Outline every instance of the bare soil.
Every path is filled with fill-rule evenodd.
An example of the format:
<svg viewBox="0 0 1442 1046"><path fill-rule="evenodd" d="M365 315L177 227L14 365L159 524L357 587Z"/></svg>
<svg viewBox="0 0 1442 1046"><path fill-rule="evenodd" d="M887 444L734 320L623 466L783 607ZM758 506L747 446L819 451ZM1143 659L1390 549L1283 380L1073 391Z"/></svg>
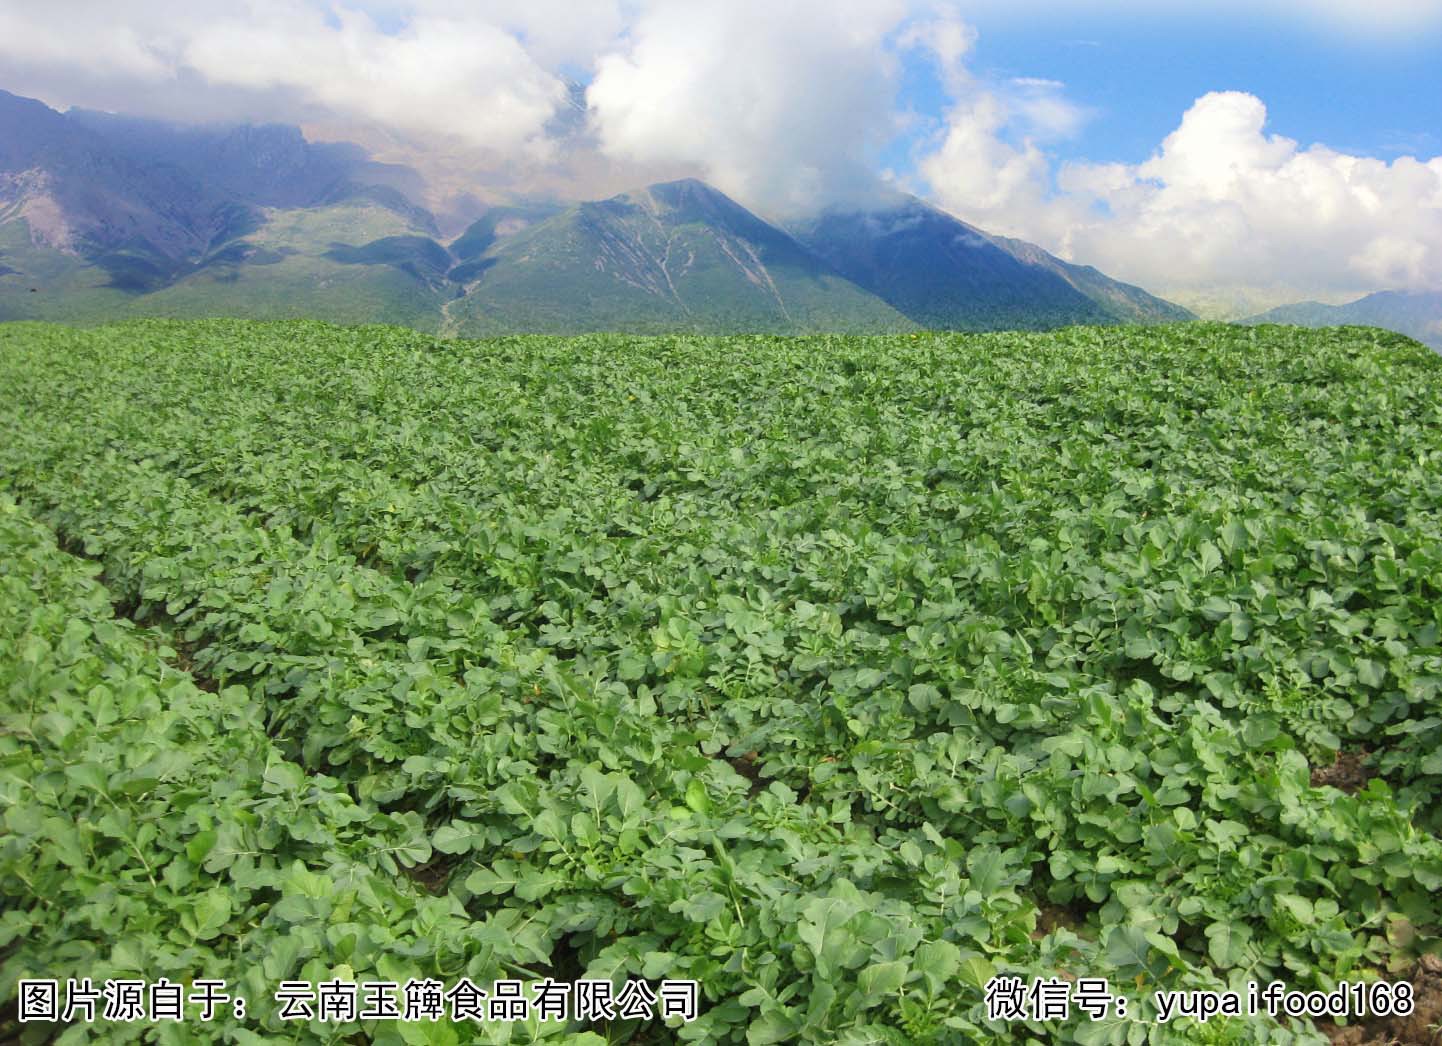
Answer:
<svg viewBox="0 0 1442 1046"><path fill-rule="evenodd" d="M1371 752L1366 749L1353 752L1338 752L1333 763L1329 766L1312 769L1310 781L1312 787L1332 786L1348 794L1354 794L1366 785L1373 775L1364 764Z"/></svg>
<svg viewBox="0 0 1442 1046"><path fill-rule="evenodd" d="M1410 980L1415 990L1415 1008L1408 1017L1378 1017L1343 1029L1325 1022L1318 1022L1318 1029L1336 1046L1442 1046L1442 958L1429 955L1421 957Z"/></svg>

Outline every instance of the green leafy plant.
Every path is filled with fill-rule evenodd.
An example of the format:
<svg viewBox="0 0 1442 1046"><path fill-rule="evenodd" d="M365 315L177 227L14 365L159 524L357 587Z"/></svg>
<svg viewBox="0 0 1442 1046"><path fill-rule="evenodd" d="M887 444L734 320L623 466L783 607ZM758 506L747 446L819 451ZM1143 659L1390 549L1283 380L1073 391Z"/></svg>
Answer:
<svg viewBox="0 0 1442 1046"><path fill-rule="evenodd" d="M1136 1041L1321 1041L1307 1022L1151 1023L1151 992L1281 979L1302 990L1399 973L1422 951L1437 951L1442 720L1442 363L1413 343L1377 332L1187 327L876 338L521 338L445 343L400 329L213 322L0 327L0 577L7 607L0 634L1 995L32 976L226 976L254 998L252 1014L205 1035L478 1042L581 1035L582 1026L282 1026L263 1002L279 979L630 977L699 981L700 1019L670 1028L618 1021L589 1029L611 1041L775 1042ZM1007 1025L987 1019L982 990L995 974L1106 978L1132 1001L1125 1018Z"/></svg>

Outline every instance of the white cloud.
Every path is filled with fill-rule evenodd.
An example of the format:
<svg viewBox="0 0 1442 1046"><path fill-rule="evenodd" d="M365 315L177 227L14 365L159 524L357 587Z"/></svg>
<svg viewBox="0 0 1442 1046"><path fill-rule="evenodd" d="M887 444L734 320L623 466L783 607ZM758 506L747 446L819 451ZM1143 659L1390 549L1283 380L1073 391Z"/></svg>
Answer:
<svg viewBox="0 0 1442 1046"><path fill-rule="evenodd" d="M920 168L938 201L980 227L993 231L1007 231L997 227L1002 220L1011 221L1016 213L1041 205L1049 173L1049 159L1032 141L1016 146L1004 141L1001 135L1011 116L997 95L984 91L958 103L950 113L948 130L940 146L923 160Z"/></svg>
<svg viewBox="0 0 1442 1046"><path fill-rule="evenodd" d="M951 94L958 95L972 84L972 76L964 64L978 39L976 29L964 21L955 9L939 8L912 20L899 35L898 42L903 49L927 52L935 63L944 83Z"/></svg>
<svg viewBox="0 0 1442 1046"><path fill-rule="evenodd" d="M498 4L492 13L443 0L406 5L392 32L382 27L372 13L343 5L282 3L278 0L112 3L107 0L72 0L64 5L7 5L0 13L0 67L6 87L24 93L27 87L47 102L177 117L203 112L301 121L318 117L371 123L394 134L502 152L537 146L546 123L564 99L565 86L526 50L523 27ZM560 54L571 45L542 33L542 44Z"/></svg>
<svg viewBox="0 0 1442 1046"><path fill-rule="evenodd" d="M180 53L181 61L213 83L250 89L287 88L324 110L366 120L428 139L452 137L466 144L504 151L518 149L539 140L544 125L564 98L564 85L535 62L511 33L479 19L444 15L419 15L396 34L381 33L367 15L340 9L330 25L317 14L306 18L288 6L284 11L267 11L259 18L222 18L197 28Z"/></svg>
<svg viewBox="0 0 1442 1046"><path fill-rule="evenodd" d="M1093 115L1091 110L1068 99L1065 94L1065 84L1059 81L1027 77L1014 79L1003 89L999 91L1012 115L1012 119L1030 139L1044 141L1075 137Z"/></svg>
<svg viewBox="0 0 1442 1046"><path fill-rule="evenodd" d="M514 35L537 62L548 68L564 65L588 67L598 50L624 31L627 14L619 0L342 0L345 7L372 13L381 25L401 23L415 17L439 17L460 21L480 21Z"/></svg>
<svg viewBox="0 0 1442 1046"><path fill-rule="evenodd" d="M942 145L922 161L922 171L942 205L990 230L1031 239L1069 258L1095 265L1110 274L1195 303L1281 301L1305 293L1341 297L1386 288L1442 287L1442 156L1425 162L1407 156L1389 162L1344 154L1318 144L1303 149L1296 141L1265 132L1266 109L1260 99L1237 91L1199 97L1149 160L1141 164L1066 164L1055 170L1036 145L1010 146L999 137L1003 119L993 104L957 107Z"/></svg>
<svg viewBox="0 0 1442 1046"><path fill-rule="evenodd" d="M894 102L897 61L886 40L908 14L902 0L707 0L691 4L655 4L638 17L622 46L600 57L587 96L601 147L614 156L644 163L683 163L695 166L720 188L774 214L814 206L817 200L855 198L874 191L877 181L869 155L895 132Z"/></svg>
<svg viewBox="0 0 1442 1046"><path fill-rule="evenodd" d="M924 20L928 45L956 70L975 35L941 0L695 0L309 0L155 0L123 5L104 0L70 0L65 5L0 5L0 85L62 108L73 105L175 119L281 120L361 142L386 160L417 165L448 195L463 191L603 193L657 178L700 173L751 204L778 213L820 202L862 198L882 184L873 157L904 125L895 108L903 34ZM559 133L553 119L569 106L561 71L594 76L589 97L595 111L589 134Z"/></svg>

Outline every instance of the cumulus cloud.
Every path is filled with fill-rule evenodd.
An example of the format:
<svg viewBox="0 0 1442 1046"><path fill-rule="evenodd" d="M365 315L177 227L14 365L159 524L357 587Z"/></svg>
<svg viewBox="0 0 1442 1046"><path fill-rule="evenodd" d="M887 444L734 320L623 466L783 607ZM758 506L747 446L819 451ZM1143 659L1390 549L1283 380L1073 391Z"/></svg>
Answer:
<svg viewBox="0 0 1442 1046"><path fill-rule="evenodd" d="M515 36L530 56L548 69L563 66L588 67L598 50L623 32L629 12L618 0L345 0L344 6L370 14L382 28L402 24L417 16L466 21L476 19Z"/></svg>
<svg viewBox="0 0 1442 1046"><path fill-rule="evenodd" d="M704 0L696 3L655 5L638 17L622 46L600 58L587 97L600 143L608 153L642 163L684 163L694 165L719 187L773 214L814 207L817 200L861 199L877 190L871 154L897 131L893 109L898 61L886 41L906 16L908 5L898 0Z"/></svg>
<svg viewBox="0 0 1442 1046"><path fill-rule="evenodd" d="M936 65L942 81L952 95L958 95L972 86L973 78L965 63L978 38L976 29L964 21L956 9L941 7L913 19L898 34L898 43L903 49L923 52L929 56Z"/></svg>
<svg viewBox="0 0 1442 1046"><path fill-rule="evenodd" d="M1007 231L997 226L1017 221L1017 217L1042 204L1051 164L1041 149L1031 140L1015 146L1001 137L1012 116L998 96L984 91L957 104L951 111L947 130L941 145L924 159L920 168L938 201L977 225L993 231Z"/></svg>
<svg viewBox="0 0 1442 1046"><path fill-rule="evenodd" d="M992 230L1031 239L1065 256L1206 308L1245 309L1310 294L1343 297L1384 288L1442 288L1442 156L1426 161L1406 156L1389 162L1337 152L1321 144L1303 148L1295 140L1265 132L1266 110L1262 100L1241 92L1216 92L1198 98L1148 161L1136 165L1071 163L1055 168L1036 145L1010 146L998 136L1002 120L995 108L977 104L955 110L944 143L922 161L921 170L941 203L960 216Z"/></svg>
<svg viewBox="0 0 1442 1046"><path fill-rule="evenodd" d="M975 34L940 0L693 0L310 0L159 0L121 5L104 0L69 0L65 5L0 5L0 85L62 108L72 105L184 120L278 120L361 142L385 160L416 165L449 196L465 191L597 195L659 178L697 173L772 215L829 202L863 200L883 185L873 158L904 124L895 110L901 55L915 45L897 38L924 20L929 45L956 71ZM589 81L590 121L572 119L573 87L562 74Z"/></svg>
<svg viewBox="0 0 1442 1046"><path fill-rule="evenodd" d="M12 90L30 90L52 104L118 109L160 116L257 116L302 121L319 117L370 123L398 135L507 152L543 147L545 125L565 99L565 85L527 50L508 11L441 2L408 5L404 16L389 31L378 23L378 11L343 5L300 5L269 0L234 3L217 0L116 4L103 0L73 0L63 5L16 4L0 9L0 65ZM564 52L563 41L542 39L545 45Z"/></svg>
<svg viewBox="0 0 1442 1046"><path fill-rule="evenodd" d="M367 15L340 9L328 23L315 13L296 26L297 13L287 5L285 11L267 11L262 18L223 17L197 29L180 50L179 60L217 84L256 89L287 87L318 107L430 138L450 135L468 144L513 151L540 142L545 124L565 98L565 86L531 59L515 36L483 20L458 16L425 14L415 18L396 34L381 33Z"/></svg>

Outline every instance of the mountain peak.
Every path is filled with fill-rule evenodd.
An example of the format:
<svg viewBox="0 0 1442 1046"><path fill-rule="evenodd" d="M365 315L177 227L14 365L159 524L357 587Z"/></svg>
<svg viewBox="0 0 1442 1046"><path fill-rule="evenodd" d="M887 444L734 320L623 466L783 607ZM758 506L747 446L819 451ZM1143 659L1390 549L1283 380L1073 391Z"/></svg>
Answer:
<svg viewBox="0 0 1442 1046"><path fill-rule="evenodd" d="M72 125L64 116L39 101L0 90L0 170L13 171L23 169L37 163L41 157L58 149L73 148L87 138L84 132Z"/></svg>
<svg viewBox="0 0 1442 1046"><path fill-rule="evenodd" d="M14 111L28 111L36 113L48 113L59 119L60 115L40 101L0 89L0 109Z"/></svg>
<svg viewBox="0 0 1442 1046"><path fill-rule="evenodd" d="M788 233L767 222L710 184L695 178L685 178L650 185L638 193L626 194L624 200L642 205L670 224L701 224L740 236L785 252L804 252Z"/></svg>
<svg viewBox="0 0 1442 1046"><path fill-rule="evenodd" d="M513 237L489 245L484 268L467 269L467 294L449 313L460 329L481 332L521 329L558 332L594 329L733 331L866 330L873 331L913 329L903 315L847 281L789 236L703 181L687 178L656 184L567 209Z"/></svg>
<svg viewBox="0 0 1442 1046"><path fill-rule="evenodd" d="M694 178L687 178L673 181L653 184L647 191L654 197L670 202L696 202L711 205L721 204L739 208L740 205L720 191L706 183Z"/></svg>
<svg viewBox="0 0 1442 1046"><path fill-rule="evenodd" d="M665 196L678 196L693 195L719 199L734 202L718 189L695 177L687 177L679 179L654 183L646 187L646 191L654 195Z"/></svg>
<svg viewBox="0 0 1442 1046"><path fill-rule="evenodd" d="M644 205L651 203L670 212L686 212L715 213L718 208L725 208L735 212L744 212L744 208L719 190L705 182L693 177L649 184L642 189L624 193L614 199Z"/></svg>

